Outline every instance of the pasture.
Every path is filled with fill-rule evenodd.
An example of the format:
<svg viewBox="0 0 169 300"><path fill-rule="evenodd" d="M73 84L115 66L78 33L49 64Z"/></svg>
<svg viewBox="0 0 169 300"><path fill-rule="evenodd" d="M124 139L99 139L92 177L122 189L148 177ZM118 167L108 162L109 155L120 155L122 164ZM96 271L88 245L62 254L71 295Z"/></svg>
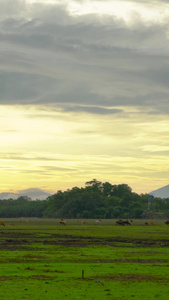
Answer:
<svg viewBox="0 0 169 300"><path fill-rule="evenodd" d="M67 299L79 299L100 300L104 299L115 300L143 299L150 300L159 299L164 300L169 298L169 226L165 225L163 220L153 220L154 225L145 225L145 220L134 220L131 226L120 226L116 225L116 220L103 220L101 225L96 224L94 220L86 220L86 224L79 220L66 220L66 225L59 224L59 220L45 219L23 219L1 220L6 225L0 227L0 296L3 300L24 299L42 300Z"/></svg>

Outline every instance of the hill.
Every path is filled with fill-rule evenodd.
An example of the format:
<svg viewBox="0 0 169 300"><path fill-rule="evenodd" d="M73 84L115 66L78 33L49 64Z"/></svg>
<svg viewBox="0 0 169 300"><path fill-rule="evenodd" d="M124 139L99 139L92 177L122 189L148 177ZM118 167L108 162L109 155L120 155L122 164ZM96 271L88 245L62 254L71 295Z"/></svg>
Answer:
<svg viewBox="0 0 169 300"><path fill-rule="evenodd" d="M165 186L156 190L153 191L149 193L149 195L153 195L152 196L164 199L165 198L169 198L169 185Z"/></svg>
<svg viewBox="0 0 169 300"><path fill-rule="evenodd" d="M27 196L33 200L37 200L36 199L40 200L44 200L48 197L52 195L40 189L36 188L31 188L29 189L22 190L17 193L7 193L9 192L0 193L0 198L1 200L6 199L11 199L9 198L15 199L19 198L21 196Z"/></svg>

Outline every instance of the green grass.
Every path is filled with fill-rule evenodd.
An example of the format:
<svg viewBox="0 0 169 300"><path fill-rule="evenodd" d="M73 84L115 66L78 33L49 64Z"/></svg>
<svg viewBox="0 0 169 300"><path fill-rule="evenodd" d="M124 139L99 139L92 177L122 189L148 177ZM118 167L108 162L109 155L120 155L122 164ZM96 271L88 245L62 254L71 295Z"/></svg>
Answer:
<svg viewBox="0 0 169 300"><path fill-rule="evenodd" d="M37 220L13 220L15 226L0 227L0 296L3 300L24 299L42 300L65 299L97 299L124 300L135 299L140 300L169 299L169 227L165 226L163 221L156 221L154 226L144 226L143 219L131 226L116 226L113 220L103 222L103 226L98 226L94 225L94 220L90 220L86 226L78 224L76 219L69 221L66 226L59 226L57 220ZM84 271L84 278L82 278L82 271Z"/></svg>

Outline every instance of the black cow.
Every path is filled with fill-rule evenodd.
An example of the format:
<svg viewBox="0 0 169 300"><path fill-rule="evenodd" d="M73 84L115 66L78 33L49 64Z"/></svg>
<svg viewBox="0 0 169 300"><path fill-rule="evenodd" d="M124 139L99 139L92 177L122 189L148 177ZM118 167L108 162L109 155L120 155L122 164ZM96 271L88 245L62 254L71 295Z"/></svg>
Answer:
<svg viewBox="0 0 169 300"><path fill-rule="evenodd" d="M131 223L127 220L122 222L125 224L123 225L131 225Z"/></svg>
<svg viewBox="0 0 169 300"><path fill-rule="evenodd" d="M123 220L119 220L115 222L117 223L115 224L124 226L127 225L131 225L131 224L128 220L124 221Z"/></svg>
<svg viewBox="0 0 169 300"><path fill-rule="evenodd" d="M124 220L120 220L116 221L117 226L118 225L120 225L124 226L125 225L123 221Z"/></svg>
<svg viewBox="0 0 169 300"><path fill-rule="evenodd" d="M62 219L59 221L60 226L61 225L66 225L66 221Z"/></svg>

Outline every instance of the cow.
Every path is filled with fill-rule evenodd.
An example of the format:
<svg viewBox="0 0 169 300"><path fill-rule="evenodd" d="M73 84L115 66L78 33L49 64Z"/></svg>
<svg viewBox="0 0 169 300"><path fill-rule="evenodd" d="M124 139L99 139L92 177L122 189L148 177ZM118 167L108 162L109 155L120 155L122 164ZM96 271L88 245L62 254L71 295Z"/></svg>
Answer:
<svg viewBox="0 0 169 300"><path fill-rule="evenodd" d="M120 225L124 226L125 225L123 221L124 220L118 220L117 222L116 220L116 225Z"/></svg>
<svg viewBox="0 0 169 300"><path fill-rule="evenodd" d="M169 225L169 220L168 220L164 223L167 225Z"/></svg>
<svg viewBox="0 0 169 300"><path fill-rule="evenodd" d="M127 225L131 225L131 224L128 220L124 221L123 220L119 220L115 222L117 223L115 224L124 226Z"/></svg>
<svg viewBox="0 0 169 300"><path fill-rule="evenodd" d="M151 220L148 222L152 225L154 225L154 222Z"/></svg>
<svg viewBox="0 0 169 300"><path fill-rule="evenodd" d="M83 225L86 224L86 221L81 221L82 226Z"/></svg>
<svg viewBox="0 0 169 300"><path fill-rule="evenodd" d="M96 220L95 223L97 225L102 225L102 220L98 219L100 220Z"/></svg>
<svg viewBox="0 0 169 300"><path fill-rule="evenodd" d="M5 223L4 222L0 222L0 226L1 225L5 227Z"/></svg>
<svg viewBox="0 0 169 300"><path fill-rule="evenodd" d="M131 225L131 223L127 220L122 222L125 224L123 225Z"/></svg>
<svg viewBox="0 0 169 300"><path fill-rule="evenodd" d="M61 225L66 225L66 221L62 219L59 221L60 226Z"/></svg>
<svg viewBox="0 0 169 300"><path fill-rule="evenodd" d="M9 225L13 226L16 225L12 222L10 222Z"/></svg>

